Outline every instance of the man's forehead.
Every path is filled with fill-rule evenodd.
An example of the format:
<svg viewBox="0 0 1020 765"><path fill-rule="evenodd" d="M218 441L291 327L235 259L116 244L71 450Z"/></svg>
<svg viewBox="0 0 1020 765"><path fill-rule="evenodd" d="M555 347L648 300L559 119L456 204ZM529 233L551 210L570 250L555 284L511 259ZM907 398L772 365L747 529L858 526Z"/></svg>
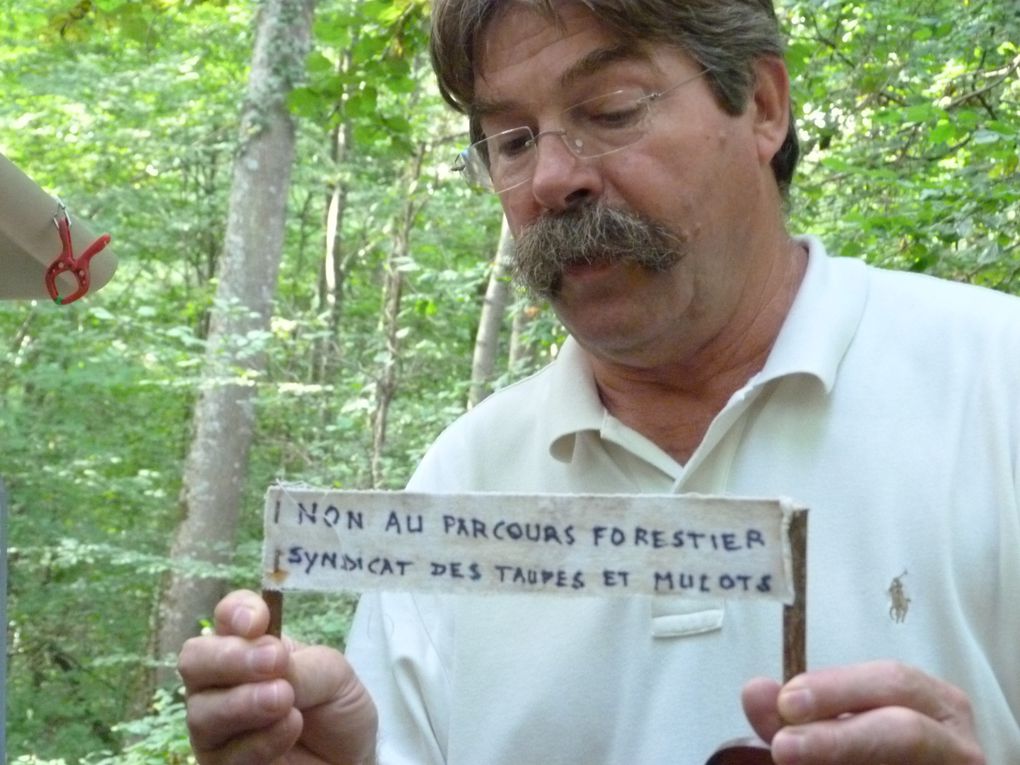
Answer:
<svg viewBox="0 0 1020 765"><path fill-rule="evenodd" d="M591 38L601 37L608 43L613 36L609 29L585 6L575 2L559 3L554 6L539 5L511 0L500 5L483 29L477 41L475 68L475 76L483 76L493 69L527 57L545 47L580 37Z"/></svg>
<svg viewBox="0 0 1020 765"><path fill-rule="evenodd" d="M562 71L549 74L556 78L560 87L566 89L590 77L597 75L616 64L630 62L652 63L652 58L647 49L627 43L610 43L604 46L592 48L571 61L564 61ZM484 81L484 75L479 75L478 80Z"/></svg>
<svg viewBox="0 0 1020 765"><path fill-rule="evenodd" d="M634 39L629 39L612 30L581 4L571 3L558 7L555 13L538 10L520 3L511 2L504 5L486 28L479 41L475 70L475 99L482 101L495 90L499 90L499 82L518 69L525 68L534 60L545 58L542 75L556 78L561 87L568 87L619 62L650 60L649 46Z"/></svg>

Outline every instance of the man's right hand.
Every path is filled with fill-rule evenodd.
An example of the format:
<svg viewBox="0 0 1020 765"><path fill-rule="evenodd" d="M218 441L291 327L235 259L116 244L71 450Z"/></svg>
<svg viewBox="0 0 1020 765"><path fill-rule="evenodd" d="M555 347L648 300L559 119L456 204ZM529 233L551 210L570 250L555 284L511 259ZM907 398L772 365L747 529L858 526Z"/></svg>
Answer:
<svg viewBox="0 0 1020 765"><path fill-rule="evenodd" d="M178 667L187 692L187 720L192 746L201 765L264 765L282 760L291 765L365 765L374 762L378 714L370 697L341 653L322 647L307 647L266 635L270 612L261 597L250 591L237 591L225 597L215 608L215 634L191 639L182 648Z"/></svg>

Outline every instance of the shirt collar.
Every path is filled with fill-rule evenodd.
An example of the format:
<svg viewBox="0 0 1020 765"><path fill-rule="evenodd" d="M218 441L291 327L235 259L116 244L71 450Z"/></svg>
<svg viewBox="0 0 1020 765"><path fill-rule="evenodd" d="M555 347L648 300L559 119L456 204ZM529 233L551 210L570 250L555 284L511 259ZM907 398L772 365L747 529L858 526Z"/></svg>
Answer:
<svg viewBox="0 0 1020 765"><path fill-rule="evenodd" d="M763 369L749 380L745 390L786 376L804 374L816 377L828 393L832 390L840 364L852 341L862 315L867 296L867 275L864 263L854 259L829 257L821 240L806 236L795 239L808 249L808 262L801 285ZM544 411L550 413L544 423L551 456L562 461L570 461L576 435L584 431L602 432L611 417L606 411L595 386L590 364L583 350L573 338L568 338L548 372L552 376L545 390Z"/></svg>
<svg viewBox="0 0 1020 765"><path fill-rule="evenodd" d="M573 452L573 441L577 433L584 431L600 431L606 412L595 385L589 360L580 346L572 337L568 337L550 368L551 380L545 391L545 411L551 415L546 419L547 435L551 456L562 461L569 461Z"/></svg>
<svg viewBox="0 0 1020 765"><path fill-rule="evenodd" d="M853 258L830 258L818 238L806 236L795 239L808 248L808 263L801 285L763 369L749 382L756 385L793 374L807 374L816 377L830 393L835 382L838 368L852 341L862 316L867 296L867 276L865 263Z"/></svg>

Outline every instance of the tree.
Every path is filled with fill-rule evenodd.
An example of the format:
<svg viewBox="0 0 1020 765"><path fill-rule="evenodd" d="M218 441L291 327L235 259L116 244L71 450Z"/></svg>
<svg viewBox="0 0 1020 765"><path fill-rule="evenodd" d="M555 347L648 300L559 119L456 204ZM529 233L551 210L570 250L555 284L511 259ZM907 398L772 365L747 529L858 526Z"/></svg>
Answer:
<svg viewBox="0 0 1020 765"><path fill-rule="evenodd" d="M294 153L294 129L286 104L287 96L304 71L314 0L266 0L260 9L248 91L241 122L241 146L235 160L231 196L216 299L209 334L201 392L194 418L194 435L186 462L182 495L182 518L171 553L176 561L194 560L215 563L229 560L235 536L255 423L255 384L266 366L263 351L269 325L285 230L286 202ZM222 592L222 583L214 578L198 577L184 565L172 573L161 608L157 647L159 656L177 653L184 640L197 633L199 618L209 613Z"/></svg>
<svg viewBox="0 0 1020 765"><path fill-rule="evenodd" d="M348 161L353 141L353 127L350 121L344 120L334 126L330 139L331 150L330 155L335 170L328 197L325 224L325 241L324 254L319 283L318 303L320 312L328 316L328 331L323 333L316 346L312 367L313 380L324 381L330 377L330 369L335 363L340 341L339 337L342 312L344 283L352 255L344 246L343 225L349 191L348 183L340 169ZM339 56L338 73L342 75L351 68L352 51L348 48ZM339 105L342 109L343 97L341 93Z"/></svg>
<svg viewBox="0 0 1020 765"><path fill-rule="evenodd" d="M413 162L408 171L407 185L410 190L392 224L393 241L384 268L384 285L380 329L385 341L385 349L381 355L381 363L375 386L375 404L372 416L373 443L371 464L372 486L376 488L384 486L383 460L390 409L398 384L398 367L401 335L400 314L404 288L404 274L409 262L412 232L417 216L426 203L417 198L413 192L419 181L427 146L423 142L418 148Z"/></svg>
<svg viewBox="0 0 1020 765"><path fill-rule="evenodd" d="M925 0L911 3L791 2L782 3L791 37L788 59L792 72L805 160L794 183L793 217L800 230L824 231L830 249L844 255L863 257L876 264L919 271L1014 291L1020 286L1020 253L1015 222L1020 211L1020 184L1017 180L1020 145L1020 7L997 0Z"/></svg>
<svg viewBox="0 0 1020 765"><path fill-rule="evenodd" d="M508 269L513 245L508 225L504 218L496 254L493 259L489 280L482 306L476 339L471 372L471 385L468 398L468 408L475 406L489 394L489 387L495 376L495 368L499 350L501 329L509 295L509 280Z"/></svg>

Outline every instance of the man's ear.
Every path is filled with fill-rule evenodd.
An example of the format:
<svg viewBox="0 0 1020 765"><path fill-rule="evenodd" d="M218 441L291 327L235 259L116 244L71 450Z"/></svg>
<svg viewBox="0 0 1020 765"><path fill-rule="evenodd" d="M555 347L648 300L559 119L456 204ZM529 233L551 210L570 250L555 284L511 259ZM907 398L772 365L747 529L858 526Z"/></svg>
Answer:
<svg viewBox="0 0 1020 765"><path fill-rule="evenodd" d="M769 164L780 149L787 137L791 116L789 76L784 62L778 56L764 56L757 59L754 64L755 82L750 106L754 109L754 121L753 128L757 141L759 160L764 164Z"/></svg>

